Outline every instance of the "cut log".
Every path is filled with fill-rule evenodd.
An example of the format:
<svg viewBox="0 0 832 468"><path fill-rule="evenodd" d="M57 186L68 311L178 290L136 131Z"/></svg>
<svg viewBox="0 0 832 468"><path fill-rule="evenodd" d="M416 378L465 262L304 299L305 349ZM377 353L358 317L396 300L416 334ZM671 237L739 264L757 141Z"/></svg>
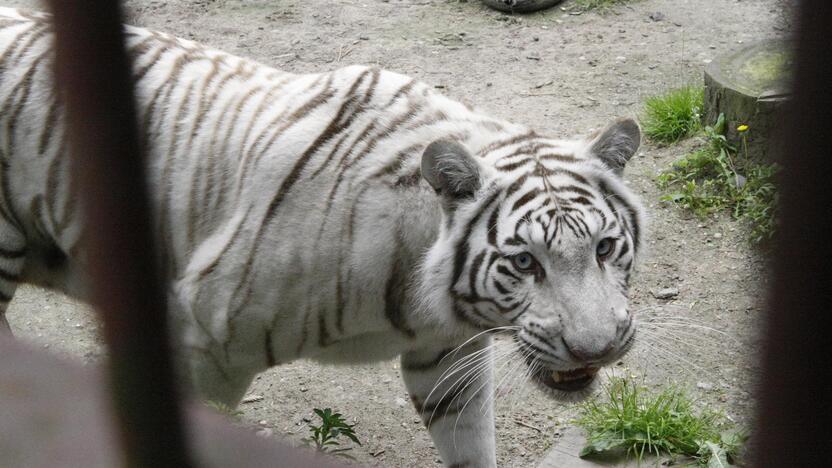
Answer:
<svg viewBox="0 0 832 468"><path fill-rule="evenodd" d="M780 111L790 94L789 77L792 66L789 43L783 41L769 40L750 45L738 51L719 57L708 66L704 74L705 90L703 125L713 125L721 114L725 114L727 139L744 154L742 136L746 138L749 157L763 160L769 152L769 146L776 136ZM748 130L742 134L736 129L741 125L748 125Z"/></svg>
<svg viewBox="0 0 832 468"><path fill-rule="evenodd" d="M496 10L512 13L528 13L548 8L562 2L564 0L482 0L484 4Z"/></svg>

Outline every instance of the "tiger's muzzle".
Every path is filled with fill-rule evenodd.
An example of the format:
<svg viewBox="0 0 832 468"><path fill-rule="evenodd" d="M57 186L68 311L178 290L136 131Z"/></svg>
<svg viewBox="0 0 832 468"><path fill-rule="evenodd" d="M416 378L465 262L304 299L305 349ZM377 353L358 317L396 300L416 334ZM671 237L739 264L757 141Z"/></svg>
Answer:
<svg viewBox="0 0 832 468"><path fill-rule="evenodd" d="M566 340L562 340L563 348L572 360L558 359L563 361L563 365L552 363L553 356L538 356L531 354L526 357L526 361L532 370L531 379L536 383L548 389L566 392L578 392L587 388L593 383L600 369L605 366L618 361L627 353L634 343L636 329L632 321L628 321L627 327L616 342L604 347L603 352L595 353L588 353L584 350L570 346Z"/></svg>

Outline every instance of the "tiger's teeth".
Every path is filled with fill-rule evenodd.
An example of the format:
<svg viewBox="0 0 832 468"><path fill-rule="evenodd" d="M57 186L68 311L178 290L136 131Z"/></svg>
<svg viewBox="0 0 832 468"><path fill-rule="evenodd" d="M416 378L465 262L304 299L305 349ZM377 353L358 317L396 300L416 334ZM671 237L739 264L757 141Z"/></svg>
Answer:
<svg viewBox="0 0 832 468"><path fill-rule="evenodd" d="M563 379L559 371L553 371L552 374L552 378L554 382L559 383L563 381Z"/></svg>

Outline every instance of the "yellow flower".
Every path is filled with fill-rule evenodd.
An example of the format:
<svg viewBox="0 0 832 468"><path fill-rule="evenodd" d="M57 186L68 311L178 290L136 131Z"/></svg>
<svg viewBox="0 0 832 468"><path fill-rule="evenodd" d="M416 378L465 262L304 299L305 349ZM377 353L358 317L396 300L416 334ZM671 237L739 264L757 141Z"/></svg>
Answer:
<svg viewBox="0 0 832 468"><path fill-rule="evenodd" d="M741 133L746 132L749 128L749 126L744 124L737 126L737 131Z"/></svg>

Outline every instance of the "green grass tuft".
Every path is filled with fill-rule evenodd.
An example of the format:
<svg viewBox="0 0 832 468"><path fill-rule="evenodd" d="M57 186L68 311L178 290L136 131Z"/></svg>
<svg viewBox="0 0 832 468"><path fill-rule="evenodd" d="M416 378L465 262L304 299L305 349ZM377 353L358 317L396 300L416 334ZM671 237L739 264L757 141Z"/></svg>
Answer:
<svg viewBox="0 0 832 468"><path fill-rule="evenodd" d="M672 169L658 176L657 181L660 188L672 192L662 197L663 201L673 203L703 218L720 210L729 210L734 218L747 223L749 227L749 241L753 244L764 244L773 238L776 227L776 202L777 194L775 179L778 168L775 164L760 164L753 161L745 154L739 158L737 149L730 145L724 137L725 117L721 116L715 127L705 127L705 135L708 142L706 146L687 155L675 163Z"/></svg>
<svg viewBox="0 0 832 468"><path fill-rule="evenodd" d="M701 128L700 119L704 103L703 90L702 86L687 86L670 91L665 94L648 98L645 103L644 117L642 122L645 134L649 138L655 141L665 143L672 143L691 135Z"/></svg>
<svg viewBox="0 0 832 468"><path fill-rule="evenodd" d="M581 453L581 458L613 450L625 450L628 455L634 455L640 460L647 454L691 457L702 465L719 461L733 464L745 440L745 435L735 431L724 431L724 416L707 408L696 413L693 402L681 389L669 387L654 395L646 392L646 388L624 379L614 377L605 388L607 401L588 401L581 406L581 415L576 422L588 432L588 443Z"/></svg>
<svg viewBox="0 0 832 468"><path fill-rule="evenodd" d="M241 410L231 407L223 403L209 400L204 400L204 405L210 409L226 417L231 419L236 422L241 422L243 413Z"/></svg>

